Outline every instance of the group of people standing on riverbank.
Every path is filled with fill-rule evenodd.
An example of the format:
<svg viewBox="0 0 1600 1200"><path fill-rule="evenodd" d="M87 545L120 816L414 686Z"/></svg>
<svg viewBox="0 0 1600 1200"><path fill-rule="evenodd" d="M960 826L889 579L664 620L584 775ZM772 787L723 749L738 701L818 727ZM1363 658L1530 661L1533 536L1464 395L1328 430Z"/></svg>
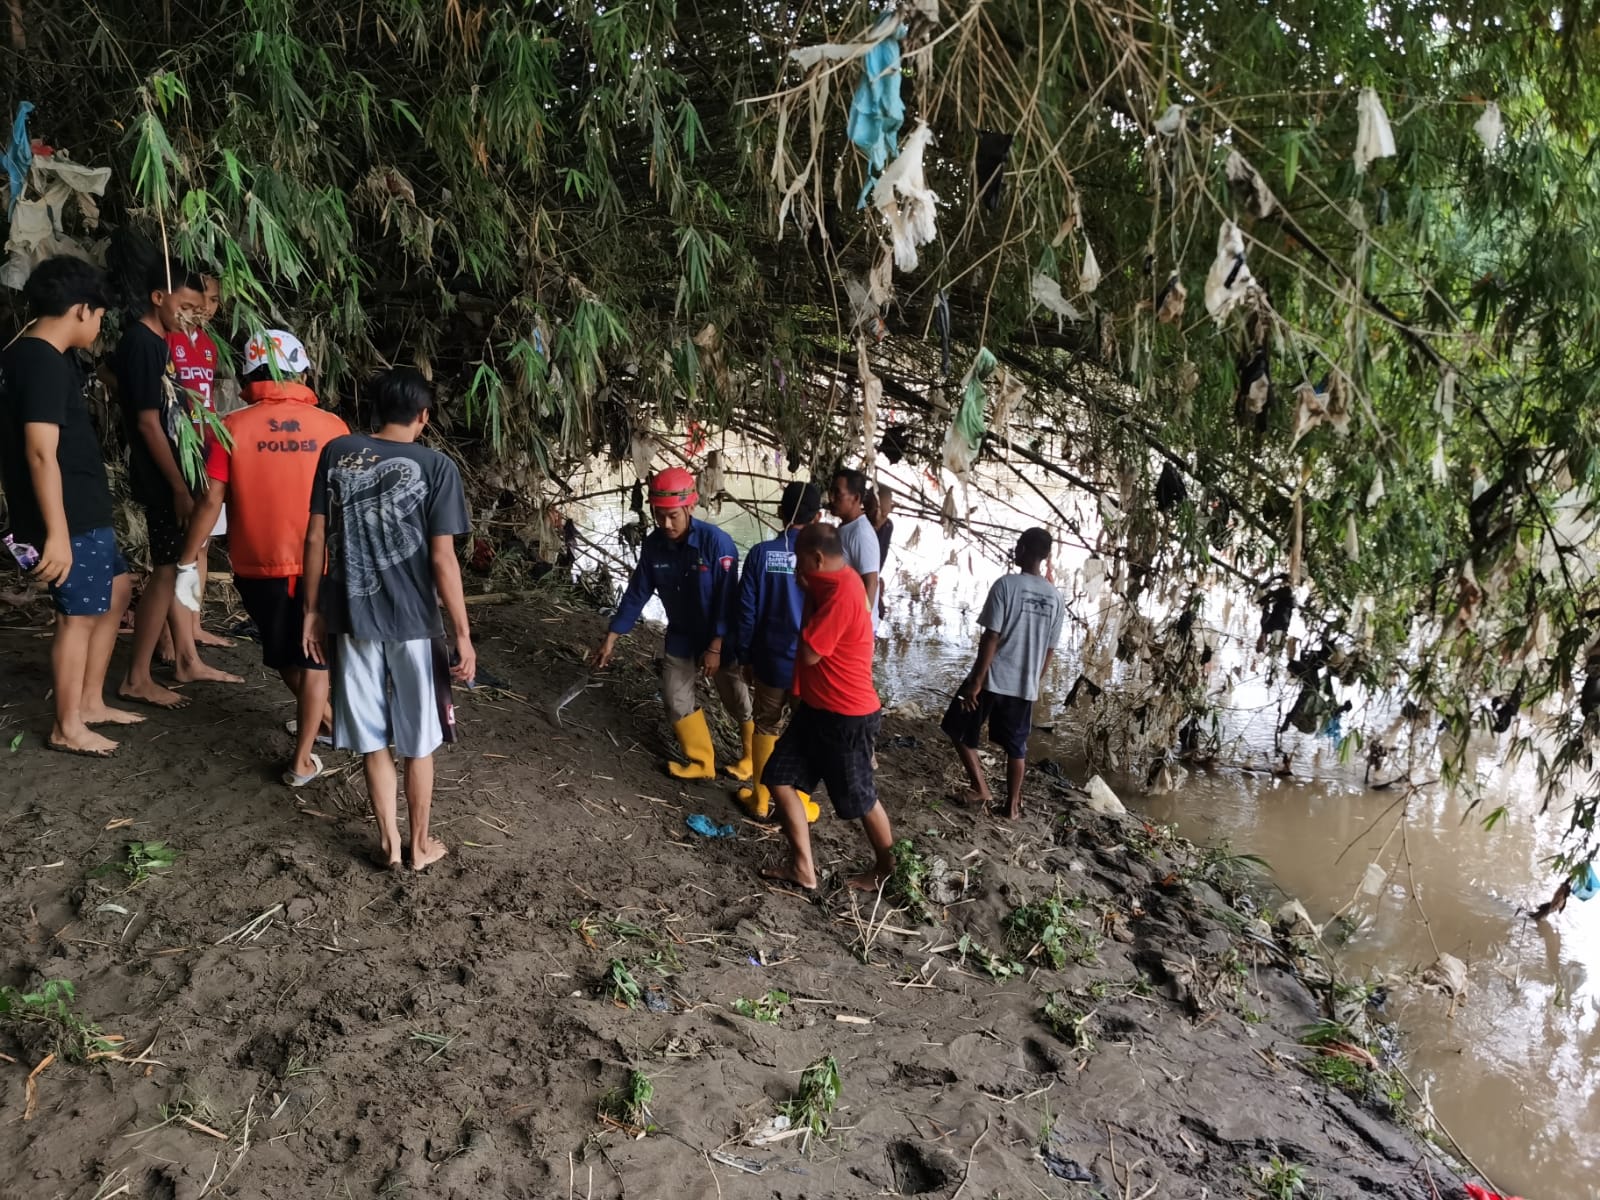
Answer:
<svg viewBox="0 0 1600 1200"><path fill-rule="evenodd" d="M203 328L217 309L215 281L179 262L163 260L151 266L143 306L127 314L110 364L128 445L128 485L145 523L151 569L135 612L131 661L117 694L123 702L170 710L191 701L154 680L150 667L166 632L178 682L243 682L202 662L196 644L206 548L225 516L234 583L258 633L265 662L297 696L296 750L282 777L289 787L303 787L323 773L318 741L362 754L386 866L423 868L447 852L429 832L434 750L455 734L449 680L473 678L475 662L454 540L469 528L462 482L453 461L417 441L429 422L434 392L420 372L404 367L382 372L368 387L376 432L353 435L306 384L312 365L300 340L284 330L256 330L239 351L242 408L217 419L212 411L223 357ZM93 349L113 300L104 273L77 258L59 257L36 266L23 290L32 321L0 351L0 470L11 526L7 541L19 563L47 585L57 613L52 659L54 722L46 745L61 752L109 759L119 746L96 728L139 724L143 715L104 703L106 673L132 590L132 576L117 543L107 468L89 410L79 353ZM404 761L410 837L402 842L397 817L399 782L391 745ZM441 603L456 636L453 666L443 655Z"/></svg>
<svg viewBox="0 0 1600 1200"><path fill-rule="evenodd" d="M461 476L449 458L417 442L430 421L434 391L415 369L389 369L370 383L375 433L352 433L307 384L313 367L302 343L287 330L257 330L239 351L242 407L217 418L213 410L224 356L205 330L221 299L216 280L175 261L152 267L144 310L129 313L110 363L129 447L128 489L145 518L151 570L135 611L131 662L117 693L121 701L170 710L190 702L151 674L161 646L169 643L177 682L241 682L200 659L200 612L208 541L225 529L234 583L258 634L264 662L297 698L296 746L282 781L301 788L323 774L319 742L362 754L384 866L424 869L447 852L429 832L435 749L455 736L450 680L471 681L476 667L454 539L469 530ZM680 780L716 779L715 743L698 697L700 679L710 680L740 733L741 756L723 770L744 785L735 799L754 819L780 821L793 855L767 877L804 889L817 886L808 828L821 814L810 794L822 783L839 818L861 821L875 863L852 883L873 888L892 870L893 835L874 783L881 708L872 673L891 523L888 492L874 492L862 471L842 467L830 477L826 505L840 524L822 522L823 496L815 482L791 481L779 504L780 533L750 549L741 569L732 537L696 515L697 481L686 468L668 468L649 479L650 534L593 663L604 668L654 595L667 611L661 694L685 761L667 767ZM140 723L143 715L104 703L105 677L133 583L113 528L111 490L77 355L95 346L112 299L103 273L74 257L41 263L23 290L33 321L0 352L0 465L17 561L48 586L57 614L52 661L55 719L47 744L56 751L107 758L118 746L95 728ZM942 721L969 776L968 802L991 802L978 751L984 726L1008 757L1006 815L1018 816L1032 703L1062 626L1063 600L1040 573L1052 547L1048 532L1030 528L1016 546L1018 573L998 581L984 606L979 654ZM397 757L403 760L409 829L399 833ZM454 655L447 654L441 605L454 635Z"/></svg>

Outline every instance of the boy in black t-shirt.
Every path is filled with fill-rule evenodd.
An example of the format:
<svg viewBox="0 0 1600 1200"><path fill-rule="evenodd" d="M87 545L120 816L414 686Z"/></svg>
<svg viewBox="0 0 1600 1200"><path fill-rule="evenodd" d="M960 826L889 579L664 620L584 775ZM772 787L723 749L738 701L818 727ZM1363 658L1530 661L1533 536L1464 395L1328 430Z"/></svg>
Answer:
<svg viewBox="0 0 1600 1200"><path fill-rule="evenodd" d="M135 724L144 718L104 704L104 683L121 616L129 601L130 583L127 566L114 542L111 498L100 446L84 396L84 377L73 352L93 346L109 301L107 283L98 268L66 255L42 262L29 277L22 294L35 321L0 354L0 466L15 542L37 548L39 557L32 573L48 585L58 613L52 654L55 718L48 744L53 750L108 758L119 744L90 730L93 724Z"/></svg>
<svg viewBox="0 0 1600 1200"><path fill-rule="evenodd" d="M129 489L145 513L152 570L136 611L132 654L127 675L118 691L121 698L170 709L185 707L189 699L155 682L150 670L163 627L170 629L178 681L242 682L241 678L203 663L195 645L193 618L174 599L177 563L186 525L194 507L193 493L178 460L176 446L178 423L191 420L179 397L167 337L197 322L205 304L203 277L181 263L157 261L147 282L150 302L143 316L128 326L112 356L129 448Z"/></svg>

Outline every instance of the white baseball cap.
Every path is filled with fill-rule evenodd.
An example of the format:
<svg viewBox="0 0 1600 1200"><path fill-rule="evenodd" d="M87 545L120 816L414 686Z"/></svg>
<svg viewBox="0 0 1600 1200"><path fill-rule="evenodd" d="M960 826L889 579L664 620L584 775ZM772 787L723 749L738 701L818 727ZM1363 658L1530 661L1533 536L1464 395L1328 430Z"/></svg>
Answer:
<svg viewBox="0 0 1600 1200"><path fill-rule="evenodd" d="M301 341L289 331L271 329L256 333L247 343L244 352L246 374L271 362L278 372L284 374L303 374L311 369L310 360Z"/></svg>

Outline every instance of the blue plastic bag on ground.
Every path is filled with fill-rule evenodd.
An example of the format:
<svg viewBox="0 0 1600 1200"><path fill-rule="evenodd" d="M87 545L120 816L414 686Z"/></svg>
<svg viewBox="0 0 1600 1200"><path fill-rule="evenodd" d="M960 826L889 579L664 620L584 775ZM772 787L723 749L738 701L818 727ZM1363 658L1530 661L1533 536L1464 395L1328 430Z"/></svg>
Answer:
<svg viewBox="0 0 1600 1200"><path fill-rule="evenodd" d="M720 826L703 814L693 814L686 818L685 822L692 831L706 838L732 838L735 834L735 827L731 825Z"/></svg>

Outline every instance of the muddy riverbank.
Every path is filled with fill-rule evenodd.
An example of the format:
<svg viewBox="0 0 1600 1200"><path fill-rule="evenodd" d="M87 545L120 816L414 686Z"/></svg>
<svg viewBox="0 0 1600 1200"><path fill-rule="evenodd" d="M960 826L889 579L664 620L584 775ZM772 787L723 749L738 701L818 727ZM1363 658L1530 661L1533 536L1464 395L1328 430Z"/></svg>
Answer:
<svg viewBox="0 0 1600 1200"><path fill-rule="evenodd" d="M463 742L440 757L435 826L453 852L425 877L394 877L367 864L372 832L355 763L297 796L272 779L288 706L248 645L218 655L249 684L205 690L186 712L155 715L105 764L45 753L46 644L20 613L0 633L12 701L5 735L24 734L0 786L0 984L27 991L55 978L75 984L72 1013L125 1040L92 1065L55 1060L29 1080L59 1029L0 1021L0 1153L2 1197L814 1197L1258 1197L1300 1170L1312 1196L1425 1199L1462 1192L1432 1150L1385 1118L1383 1088L1332 1089L1299 1064L1328 1056L1300 1043L1327 1011L1326 986L1285 939L1262 939L1247 901L1229 904L1239 865L1192 852L1132 818L1097 815L1062 781L1034 772L1023 821L1009 826L949 805L955 768L929 720L887 719L880 786L893 821L926 866L927 915L830 890L818 904L761 885L755 868L780 852L778 834L742 820L720 785L676 785L657 769L667 746L651 680L652 638L634 638L606 682L573 702L558 730L543 710L575 678L601 623L555 594L533 603L475 611L483 688L458 697ZM841 1086L827 1136L761 1141L811 1065L832 1056ZM818 858L835 877L860 858L859 832L824 818ZM96 868L126 860L130 842L166 841L179 856L142 880ZM732 839L699 840L683 824L695 812L736 826ZM650 1080L645 1106L628 1111L631 1071Z"/></svg>

